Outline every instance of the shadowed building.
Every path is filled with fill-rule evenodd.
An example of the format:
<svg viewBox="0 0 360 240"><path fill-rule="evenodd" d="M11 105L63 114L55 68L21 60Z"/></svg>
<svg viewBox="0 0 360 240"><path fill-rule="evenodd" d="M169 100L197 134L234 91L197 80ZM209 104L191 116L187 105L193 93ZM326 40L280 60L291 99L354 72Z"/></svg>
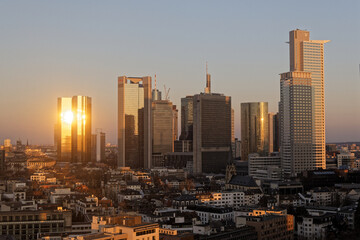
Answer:
<svg viewBox="0 0 360 240"><path fill-rule="evenodd" d="M193 96L186 96L185 98L181 98L181 133L180 140L192 140L193 138Z"/></svg>
<svg viewBox="0 0 360 240"><path fill-rule="evenodd" d="M248 155L252 153L257 153L262 156L266 156L269 152L269 140L268 117L268 102L252 102L250 103L241 103L241 160L245 161L248 160Z"/></svg>
<svg viewBox="0 0 360 240"><path fill-rule="evenodd" d="M151 77L130 77L122 76L118 78L118 167L145 168L151 168L151 163L152 150L151 123Z"/></svg>
<svg viewBox="0 0 360 240"><path fill-rule="evenodd" d="M86 96L76 96L72 97L68 97L58 98L57 109L58 107L58 118L57 123L55 126L55 145L57 149L58 159L60 161L67 161L87 163L91 161L91 121L92 123L91 114L91 109L92 107L91 98Z"/></svg>
<svg viewBox="0 0 360 240"><path fill-rule="evenodd" d="M231 148L231 97L225 96L221 94L216 94L212 93L206 94L202 93L193 96L193 137L194 173L218 173L225 170L228 162L232 157Z"/></svg>
<svg viewBox="0 0 360 240"><path fill-rule="evenodd" d="M0 172L3 171L5 171L5 150L1 150L0 148Z"/></svg>
<svg viewBox="0 0 360 240"><path fill-rule="evenodd" d="M173 142L174 134L173 111L173 105L171 101L165 100L158 100L152 102L152 140L152 144L153 148L152 149L153 154L163 154L173 152L174 148L174 140Z"/></svg>

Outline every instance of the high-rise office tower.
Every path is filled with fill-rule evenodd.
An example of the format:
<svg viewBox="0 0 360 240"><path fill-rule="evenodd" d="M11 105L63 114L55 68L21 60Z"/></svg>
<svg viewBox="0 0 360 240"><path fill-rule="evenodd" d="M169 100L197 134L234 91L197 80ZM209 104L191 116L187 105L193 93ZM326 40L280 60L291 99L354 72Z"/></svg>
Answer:
<svg viewBox="0 0 360 240"><path fill-rule="evenodd" d="M97 134L92 134L91 137L91 162L96 162L97 146Z"/></svg>
<svg viewBox="0 0 360 240"><path fill-rule="evenodd" d="M291 176L302 171L313 169L316 167L313 154L312 131L313 116L312 109L312 98L311 73L307 72L290 72L281 74L281 87L280 91L281 95L280 104L280 137L281 135L280 144L283 173L285 177Z"/></svg>
<svg viewBox="0 0 360 240"><path fill-rule="evenodd" d="M274 118L275 114L269 112L268 115L268 127L269 135L268 133L269 139L269 153L274 152Z"/></svg>
<svg viewBox="0 0 360 240"><path fill-rule="evenodd" d="M86 96L76 96L72 97L68 97L58 98L57 104L58 112L57 123L55 126L55 144L57 151L59 161L83 162L82 163L90 162L91 158L91 121L92 123L91 114L91 106L92 108L91 98Z"/></svg>
<svg viewBox="0 0 360 240"><path fill-rule="evenodd" d="M192 140L193 138L193 96L186 96L185 98L181 98L181 133L180 140Z"/></svg>
<svg viewBox="0 0 360 240"><path fill-rule="evenodd" d="M176 105L173 105L173 127L174 131L173 136L173 141L179 140L178 139L178 108L177 110Z"/></svg>
<svg viewBox="0 0 360 240"><path fill-rule="evenodd" d="M273 117L273 151L275 152L279 152L280 150L280 132L279 121L280 115L279 113L275 113Z"/></svg>
<svg viewBox="0 0 360 240"><path fill-rule="evenodd" d="M165 100L152 101L152 150L153 154L165 154L171 152L173 152L174 148L174 139L173 141L174 136L173 109L173 105L171 101Z"/></svg>
<svg viewBox="0 0 360 240"><path fill-rule="evenodd" d="M151 100L151 77L130 77L122 76L118 78L118 166L121 167L127 166L133 168L151 168L152 146L151 125Z"/></svg>
<svg viewBox="0 0 360 240"><path fill-rule="evenodd" d="M249 103L241 103L241 159L244 161L248 160L248 155L252 153L257 153L261 156L266 156L269 152L269 141L268 118L268 102L251 102Z"/></svg>
<svg viewBox="0 0 360 240"><path fill-rule="evenodd" d="M193 159L194 173L198 174L201 173L218 173L225 170L227 164L232 157L231 148L231 97L225 96L221 94L204 94L202 93L194 95L193 100Z"/></svg>
<svg viewBox="0 0 360 240"><path fill-rule="evenodd" d="M304 170L308 170L318 168L325 168L326 161L325 158L325 114L324 91L324 45L329 40L311 40L309 31L297 30L290 31L289 35L290 57L290 73L281 74L281 100L280 104L281 116L280 120L281 130L281 149L285 174L289 174L294 175ZM300 148L300 140L297 136L308 130L309 125L311 125L311 138L312 150L307 153L309 146L303 147L304 149L296 153L296 149ZM311 123L305 123L297 126L300 128L292 128L288 129L287 125L296 125L296 123L286 121L296 121L297 114L304 113L304 118L311 118ZM308 135L305 140L301 143L308 144ZM289 84L295 84L296 82L297 86L286 86ZM301 85L304 90L298 90ZM303 109L302 106L307 106L307 109ZM310 117L308 111L311 108ZM294 112L295 108L299 112ZM296 154L301 156L294 157ZM307 95L310 90L310 96ZM290 110L290 114L286 113ZM300 91L296 93L293 91ZM301 99L299 95L303 96Z"/></svg>
<svg viewBox="0 0 360 240"><path fill-rule="evenodd" d="M97 161L105 161L106 159L105 150L106 140L106 136L104 132L100 132L99 135L99 152L97 157Z"/></svg>
<svg viewBox="0 0 360 240"><path fill-rule="evenodd" d="M234 120L234 116L235 118L234 113L235 115L234 110L232 107L231 112L231 143L232 153L232 157L235 158L236 152L235 154L236 150L235 141L235 137Z"/></svg>
<svg viewBox="0 0 360 240"><path fill-rule="evenodd" d="M94 159L95 159L94 161L100 162L106 160L105 153L105 133L100 129L96 129L95 139L93 140L92 138L92 144L94 145L95 149L93 153L94 154L95 154ZM94 144L93 142L94 140ZM92 157L93 159L93 156Z"/></svg>

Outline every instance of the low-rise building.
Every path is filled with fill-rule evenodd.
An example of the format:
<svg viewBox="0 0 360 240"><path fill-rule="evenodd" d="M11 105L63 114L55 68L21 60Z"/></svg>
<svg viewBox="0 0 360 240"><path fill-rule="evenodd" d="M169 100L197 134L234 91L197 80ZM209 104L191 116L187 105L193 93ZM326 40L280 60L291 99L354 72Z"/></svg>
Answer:
<svg viewBox="0 0 360 240"><path fill-rule="evenodd" d="M250 226L254 227L257 234L257 239L260 240L274 239L275 240L289 240L293 239L294 227L294 216L290 215L284 215L266 214L268 215L252 216L240 216L236 218L236 226L239 227L245 226Z"/></svg>
<svg viewBox="0 0 360 240"><path fill-rule="evenodd" d="M220 207L201 205L198 205L194 206L189 206L188 209L190 211L194 211L198 216L199 217L202 224L206 224L212 221L227 221L232 222L233 220L234 212L232 208L228 207Z"/></svg>
<svg viewBox="0 0 360 240"><path fill-rule="evenodd" d="M270 156L260 156L258 153L248 154L248 160L249 176L251 176L255 179L266 180L264 179L273 180L280 180L281 178L281 159L279 154L274 154Z"/></svg>
<svg viewBox="0 0 360 240"><path fill-rule="evenodd" d="M214 192L208 197L210 198L202 198L200 202L214 206L225 207L229 207L238 208L242 206L248 206L257 205L263 195L261 191L259 190L250 190L246 191L238 190L227 190L229 191Z"/></svg>
<svg viewBox="0 0 360 240"><path fill-rule="evenodd" d="M118 195L118 201L121 202L125 200L127 200L131 201L137 199L142 199L143 197L143 196L139 191L128 189L124 190L122 190Z"/></svg>
<svg viewBox="0 0 360 240"><path fill-rule="evenodd" d="M53 211L40 210L36 211L8 211L0 212L0 235L11 235L15 236L19 240L26 240L37 239L37 234L44 233L52 233L50 232L63 233L70 232L72 224L72 216L71 211L63 210L60 207L59 210Z"/></svg>
<svg viewBox="0 0 360 240"><path fill-rule="evenodd" d="M309 215L301 217L297 221L297 234L299 238L304 239L326 239L327 229L327 228L333 224L332 222L336 215L337 214L327 213L325 214L319 215L313 216L315 215Z"/></svg>

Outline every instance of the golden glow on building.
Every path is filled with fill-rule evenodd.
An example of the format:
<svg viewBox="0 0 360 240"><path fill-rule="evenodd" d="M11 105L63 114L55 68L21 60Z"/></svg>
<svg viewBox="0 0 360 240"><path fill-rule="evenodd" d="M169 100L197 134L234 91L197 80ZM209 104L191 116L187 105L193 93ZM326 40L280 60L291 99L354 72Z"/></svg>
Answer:
<svg viewBox="0 0 360 240"><path fill-rule="evenodd" d="M84 96L75 96L71 98L71 97L58 98L58 120L55 129L55 144L57 148L59 160L64 161L86 162L90 161L91 135L91 98Z"/></svg>

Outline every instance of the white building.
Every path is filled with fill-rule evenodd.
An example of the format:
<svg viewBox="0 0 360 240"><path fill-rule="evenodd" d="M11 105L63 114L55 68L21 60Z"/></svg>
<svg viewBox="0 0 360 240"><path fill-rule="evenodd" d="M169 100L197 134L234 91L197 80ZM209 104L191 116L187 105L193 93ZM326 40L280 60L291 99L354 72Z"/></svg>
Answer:
<svg viewBox="0 0 360 240"><path fill-rule="evenodd" d="M233 221L234 217L234 212L232 208L228 207L219 207L202 205L199 205L195 206L189 206L187 210L185 211L194 211L199 217L202 224L206 224L212 221Z"/></svg>
<svg viewBox="0 0 360 240"><path fill-rule="evenodd" d="M334 219L336 215L329 213L325 213L327 214L319 215L307 216L301 217L299 221L297 221L297 234L299 238L304 239L325 239L328 226L332 226L332 219Z"/></svg>
<svg viewBox="0 0 360 240"><path fill-rule="evenodd" d="M202 197L201 202L212 206L223 207L230 207L237 208L243 206L249 206L256 205L260 202L259 201L263 195L260 190L251 190L247 191L237 190L232 190L228 191L216 192L211 193L211 194L210 198L203 198Z"/></svg>

